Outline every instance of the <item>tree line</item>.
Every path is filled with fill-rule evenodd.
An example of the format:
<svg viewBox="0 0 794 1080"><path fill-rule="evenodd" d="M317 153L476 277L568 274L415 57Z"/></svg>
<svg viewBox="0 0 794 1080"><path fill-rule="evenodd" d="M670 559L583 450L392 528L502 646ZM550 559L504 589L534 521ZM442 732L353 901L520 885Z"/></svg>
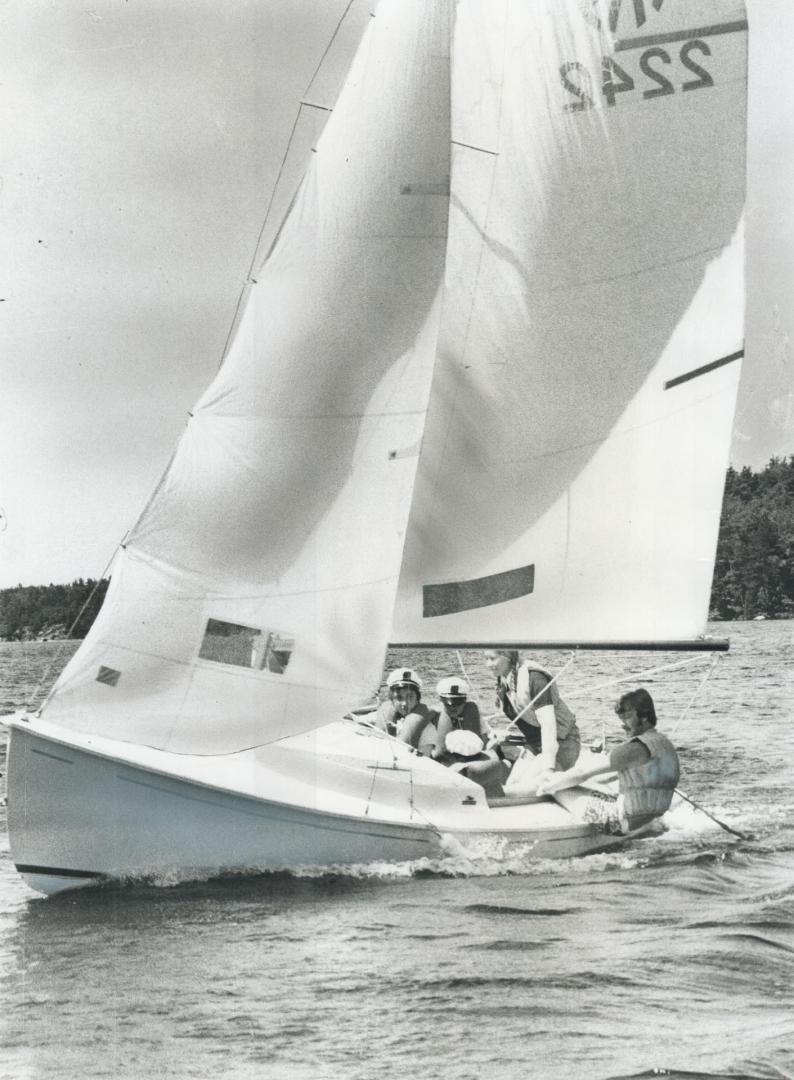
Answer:
<svg viewBox="0 0 794 1080"><path fill-rule="evenodd" d="M794 617L794 455L787 458L773 458L762 471L753 472L748 466L737 471L730 467L727 473L711 599L711 617L718 619L751 619L760 615L771 617Z"/></svg>
<svg viewBox="0 0 794 1080"><path fill-rule="evenodd" d="M69 584L54 584L35 586L19 586L0 591L0 640L44 640L67 637L84 638L98 612L107 589L108 581L79 578Z"/></svg>
<svg viewBox="0 0 794 1080"><path fill-rule="evenodd" d="M730 467L727 472L709 614L712 619L751 619L760 615L768 617L794 617L794 455L784 459L773 458L764 469L756 473L747 466L738 471ZM21 586L0 591L0 640L25 640L85 636L102 603L109 582L81 578L66 585Z"/></svg>

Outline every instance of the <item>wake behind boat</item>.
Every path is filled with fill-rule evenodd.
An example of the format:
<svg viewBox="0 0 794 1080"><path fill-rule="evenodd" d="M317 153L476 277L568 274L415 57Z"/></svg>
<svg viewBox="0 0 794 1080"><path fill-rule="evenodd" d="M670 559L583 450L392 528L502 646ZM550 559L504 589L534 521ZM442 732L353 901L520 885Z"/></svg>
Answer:
<svg viewBox="0 0 794 1080"><path fill-rule="evenodd" d="M624 5L574 2L513 6L480 0L450 0L381 0L267 258L253 275L223 366L198 404L161 483L117 554L103 610L37 716L13 718L8 771L9 832L14 863L34 887L46 893L91 880L174 869L212 871L416 858L481 834L534 845L539 854L577 855L617 842L589 819L588 792L491 806L479 786L342 716L372 700L390 641L410 648L547 645L702 648L742 342L746 21L736 0Z"/></svg>

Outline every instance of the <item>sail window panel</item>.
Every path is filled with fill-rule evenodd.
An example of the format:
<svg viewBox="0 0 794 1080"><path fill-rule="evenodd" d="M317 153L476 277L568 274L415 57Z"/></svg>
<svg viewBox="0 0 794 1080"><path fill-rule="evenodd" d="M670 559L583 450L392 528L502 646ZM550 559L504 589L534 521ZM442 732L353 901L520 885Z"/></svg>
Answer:
<svg viewBox="0 0 794 1080"><path fill-rule="evenodd" d="M263 669L275 674L281 674L285 671L290 659L294 646L294 638L272 632L268 637L268 641L262 664Z"/></svg>
<svg viewBox="0 0 794 1080"><path fill-rule="evenodd" d="M261 630L241 625L229 623L209 618L199 653L200 658L241 667L252 668L256 666L256 660L258 640L261 636Z"/></svg>
<svg viewBox="0 0 794 1080"><path fill-rule="evenodd" d="M275 674L281 674L286 670L294 645L294 639L285 635L239 624L209 618L199 653L200 658L219 663L256 670L266 670Z"/></svg>

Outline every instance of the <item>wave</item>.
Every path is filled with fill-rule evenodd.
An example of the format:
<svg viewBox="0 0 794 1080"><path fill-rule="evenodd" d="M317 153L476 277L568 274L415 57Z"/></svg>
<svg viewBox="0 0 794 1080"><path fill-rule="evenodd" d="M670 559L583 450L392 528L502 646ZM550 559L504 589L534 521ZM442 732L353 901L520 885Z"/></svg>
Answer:
<svg viewBox="0 0 794 1080"><path fill-rule="evenodd" d="M106 892L139 887L170 889L187 885L239 880L268 880L272 882L309 881L324 884L343 881L356 882L392 882L409 881L425 877L442 879L492 877L584 875L620 870L631 870L644 864L637 853L609 852L569 859L536 859L528 853L506 857L487 855L426 858L403 862L376 861L368 863L270 868L253 866L245 869L211 870L204 871L171 867L143 871L127 875L123 878L81 888L81 894ZM534 914L545 915L565 914L563 910L539 910ZM522 909L521 914L533 914Z"/></svg>
<svg viewBox="0 0 794 1080"><path fill-rule="evenodd" d="M666 847L658 848L653 840L633 841L621 850L563 859L539 859L529 851L509 854L484 852L400 862L380 861L365 863L271 868L258 865L246 868L200 870L169 867L143 871L81 889L81 893L114 891L144 887L167 890L184 886L238 880L267 880L271 882L306 881L327 885L335 882L398 883L425 878L450 879L466 879L502 877L583 878L657 868L663 865L708 865L723 863L728 855L722 850L696 850L682 851ZM568 909L501 909L484 905L483 911L551 917L566 914Z"/></svg>
<svg viewBox="0 0 794 1080"><path fill-rule="evenodd" d="M634 988L639 983L630 977L600 970L583 970L574 974L502 975L471 974L421 979L417 978L392 980L389 987L394 991L406 992L410 995L430 994L433 1000L439 1000L441 995L468 990L504 990L528 989L535 992L538 988L544 989L584 991L596 988ZM559 1006L555 1004L550 1010L559 1015ZM532 1011L538 1011L535 1003Z"/></svg>
<svg viewBox="0 0 794 1080"><path fill-rule="evenodd" d="M612 1074L603 1080L650 1080L661 1077L670 1080L784 1080L787 1075L776 1071L772 1072L760 1072L732 1071L726 1072L698 1071L658 1068L654 1068L637 1073L625 1074Z"/></svg>
<svg viewBox="0 0 794 1080"><path fill-rule="evenodd" d="M525 908L483 903L477 903L465 906L463 910L467 912L503 915L501 914L529 916L555 916L566 915L578 912L580 908L564 908L560 909L544 908Z"/></svg>

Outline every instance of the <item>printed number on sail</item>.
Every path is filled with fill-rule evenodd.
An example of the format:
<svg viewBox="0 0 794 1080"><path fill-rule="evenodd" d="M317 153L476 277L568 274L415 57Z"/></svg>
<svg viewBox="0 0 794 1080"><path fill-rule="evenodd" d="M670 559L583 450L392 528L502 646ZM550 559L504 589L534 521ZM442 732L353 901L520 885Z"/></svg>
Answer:
<svg viewBox="0 0 794 1080"><path fill-rule="evenodd" d="M677 59L681 66L697 77L681 82L678 88L667 74L675 75L676 67L671 66L668 73L662 72L662 67L675 64L673 58L667 50L657 46L645 50L639 55L638 64L640 74L635 77L611 57L602 57L601 92L608 106L615 106L619 94L637 90L647 100L676 93L677 89L688 91L714 86L714 78L693 57L693 52L711 57L711 50L706 41L695 39L686 42L679 51ZM577 61L569 61L560 66L561 85L575 100L564 103L563 112L575 112L597 107L593 76L585 65ZM657 85L648 86L649 82Z"/></svg>

